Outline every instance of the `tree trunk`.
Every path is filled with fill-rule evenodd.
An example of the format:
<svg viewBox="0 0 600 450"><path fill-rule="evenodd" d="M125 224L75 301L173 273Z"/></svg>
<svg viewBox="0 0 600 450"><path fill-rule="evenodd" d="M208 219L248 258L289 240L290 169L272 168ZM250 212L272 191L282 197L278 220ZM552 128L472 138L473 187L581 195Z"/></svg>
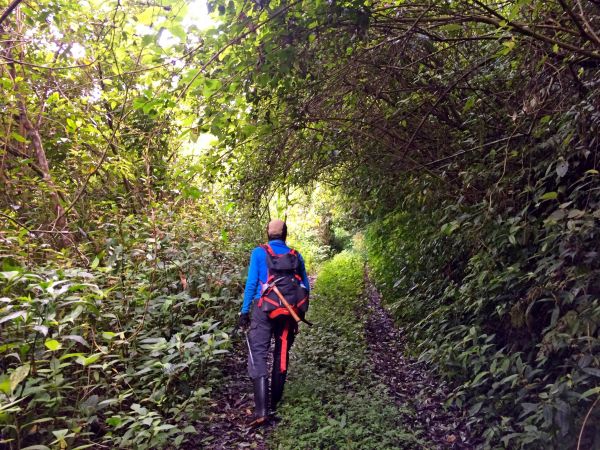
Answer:
<svg viewBox="0 0 600 450"><path fill-rule="evenodd" d="M68 223L64 208L61 203L59 191L54 183L51 175L47 157L44 149L41 135L39 129L41 122L41 111L39 115L39 119L34 126L28 115L27 105L22 93L19 90L16 80L17 75L14 61L8 64L8 73L13 82L16 95L19 112L18 122L24 134L30 141L30 149L37 162L37 167L38 171L46 185L50 194L50 203L55 216L54 222L50 225L51 229L46 231L56 232L60 237L57 241L61 247L69 246L74 244L73 236L69 232L67 228ZM14 51L10 37L6 42L5 53L9 54ZM17 7L17 27L20 26L19 12ZM24 55L20 54L20 60L24 60ZM43 110L43 101L41 109Z"/></svg>
<svg viewBox="0 0 600 450"><path fill-rule="evenodd" d="M61 233L61 244L67 246L74 244L71 234L67 231L67 217L60 201L60 197L51 176L48 162L40 134L39 129L34 126L28 117L25 108L24 102L20 99L21 121L31 142L31 145L37 161L37 165L42 173L42 177L48 188L50 193L50 197L53 210L56 216L53 226L56 230Z"/></svg>

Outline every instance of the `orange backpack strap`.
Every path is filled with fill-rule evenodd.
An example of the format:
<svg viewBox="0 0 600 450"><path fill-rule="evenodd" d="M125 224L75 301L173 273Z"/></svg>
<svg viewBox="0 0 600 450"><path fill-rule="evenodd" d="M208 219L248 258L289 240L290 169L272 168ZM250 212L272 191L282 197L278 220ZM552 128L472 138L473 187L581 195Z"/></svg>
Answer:
<svg viewBox="0 0 600 450"><path fill-rule="evenodd" d="M272 257L276 256L274 252L269 244L264 244L259 246L264 249L268 255Z"/></svg>

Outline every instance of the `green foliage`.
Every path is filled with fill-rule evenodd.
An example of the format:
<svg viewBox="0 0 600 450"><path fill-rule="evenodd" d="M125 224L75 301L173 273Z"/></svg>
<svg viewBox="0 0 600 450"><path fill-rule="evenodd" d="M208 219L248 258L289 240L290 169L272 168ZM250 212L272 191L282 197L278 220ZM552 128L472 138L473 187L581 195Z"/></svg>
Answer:
<svg viewBox="0 0 600 450"><path fill-rule="evenodd" d="M600 306L597 295L599 268L595 256L598 251L598 230L595 216L599 202L594 186L597 182L586 170L577 154L567 160L541 160L534 169L538 181L519 201L521 205L506 209L498 209L493 216L486 200L472 207L445 199L437 208L423 208L420 200L405 203L405 207L372 224L367 235L369 259L390 308L400 322L410 330L420 357L436 364L442 374L457 384L453 399L456 404L468 407L474 424L479 423L488 446L514 448L543 448L575 445L584 416L596 397L600 370L598 330L600 326ZM597 442L598 427L588 424L584 442ZM561 192L561 203L543 204L556 197L543 194L548 191ZM525 182L516 174L511 179L513 188Z"/></svg>
<svg viewBox="0 0 600 450"><path fill-rule="evenodd" d="M426 301L420 302L413 301L413 295L418 295L424 298L439 298L448 283L443 274L451 262L450 255L444 245L447 241L446 234L434 225L435 219L427 214L416 214L412 211L398 211L388 215L383 219L370 225L366 237L369 264L385 299L395 299L391 308L396 317L404 323L412 323L417 322L432 311L435 306ZM425 278L428 282L417 283Z"/></svg>
<svg viewBox="0 0 600 450"><path fill-rule="evenodd" d="M242 198L276 191L280 185L303 186L319 178L347 196L341 203L351 222L372 225L367 236L370 259L394 315L411 330L416 345L412 351L437 364L441 372L458 384L454 401L470 408L475 423L484 418L490 426L481 425L488 447L537 448L576 446L585 415L595 400L598 369L598 205L599 99L597 43L581 25L598 21L598 9L582 2L576 13L568 2L523 1L509 4L477 1L449 2L299 2L276 9L270 4L216 1L221 16L232 22L244 11L244 20L230 37L245 27L256 31L256 39L243 40L227 56L245 62L237 73L246 89L242 114L231 114L234 126L214 151L221 159L216 171L230 176L229 165L241 163L231 178ZM580 443L598 446L598 428L588 422ZM556 20L561 27L547 27Z"/></svg>
<svg viewBox="0 0 600 450"><path fill-rule="evenodd" d="M294 239L313 267L349 244L349 232L372 222L366 238L370 261L391 309L419 344L411 350L436 363L442 373L458 384L454 400L491 425L484 429L487 445L531 448L573 444L584 415L597 397L599 305L598 262L599 40L591 30L600 18L591 2L519 2L446 1L209 1L220 22L204 31L184 19L190 6L183 0L165 0L158 4L98 0L23 3L3 22L0 49L0 211L1 303L0 419L3 437L14 448L38 441L61 447L89 442L126 447L158 447L183 440L210 387L212 368L227 344L221 325L233 321L238 304L240 255L260 239L269 207L287 215L291 190L327 187L332 191L311 199L295 218L302 231ZM597 420L589 420L582 443L599 444ZM210 132L217 140L211 149L198 144ZM324 339L343 333L332 325ZM328 412L313 404L320 417Z"/></svg>
<svg viewBox="0 0 600 450"><path fill-rule="evenodd" d="M352 305L363 291L363 271L364 261L357 255L351 252L347 251L336 256L321 268L318 275L315 287L315 295L319 300L315 301L319 304L323 302L323 306L319 306L319 312L330 311L330 315L341 314L347 318L351 317L354 312L348 306ZM334 300L338 298L338 303Z"/></svg>
<svg viewBox="0 0 600 450"><path fill-rule="evenodd" d="M12 449L35 444L77 446L87 442L123 448L162 448L168 445L178 446L195 432L193 424L202 412L218 372L216 364L229 347L229 336L223 329L223 320L231 323L239 305L240 277L238 263L209 242L164 232L157 236L150 224L130 221L120 224L121 238L111 239L90 268L37 266L34 271L15 264L19 257L4 258L4 271L0 273L0 324L3 338L0 348L0 389L2 442ZM184 291L181 282L184 277L188 286ZM58 440L57 430L62 430Z"/></svg>
<svg viewBox="0 0 600 450"><path fill-rule="evenodd" d="M420 442L402 421L410 412L398 410L382 385L369 375L370 369L365 355L364 322L356 315L363 288L363 260L355 254L343 252L324 264L319 272L310 313L315 325L312 329L305 329L298 335L283 403L279 413L283 419L272 437L273 448L286 449L342 448L354 449L375 448L417 448Z"/></svg>

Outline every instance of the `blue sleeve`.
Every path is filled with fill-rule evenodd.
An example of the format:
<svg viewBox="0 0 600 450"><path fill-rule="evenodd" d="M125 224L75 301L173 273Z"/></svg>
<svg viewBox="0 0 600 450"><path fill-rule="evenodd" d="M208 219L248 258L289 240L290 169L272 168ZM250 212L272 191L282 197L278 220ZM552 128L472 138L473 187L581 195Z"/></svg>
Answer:
<svg viewBox="0 0 600 450"><path fill-rule="evenodd" d="M310 283L306 272L305 265L304 261L301 255L299 253L299 266L298 271L300 276L302 277L303 283L308 291L309 293L310 291Z"/></svg>
<svg viewBox="0 0 600 450"><path fill-rule="evenodd" d="M251 255L249 268L244 293L243 305L242 306L241 313L248 313L255 294L259 283L259 268L257 250L259 249L255 249Z"/></svg>

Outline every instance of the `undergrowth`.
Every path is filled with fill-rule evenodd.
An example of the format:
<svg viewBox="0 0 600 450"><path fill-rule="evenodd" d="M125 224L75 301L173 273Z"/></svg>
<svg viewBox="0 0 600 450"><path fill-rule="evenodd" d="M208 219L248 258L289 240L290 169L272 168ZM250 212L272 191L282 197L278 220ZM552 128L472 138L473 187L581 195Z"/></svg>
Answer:
<svg viewBox="0 0 600 450"><path fill-rule="evenodd" d="M309 317L316 324L310 329L303 327L292 350L290 377L279 414L282 420L272 437L272 447L279 449L371 449L416 448L419 441L403 424L400 417L408 415L408 411L400 411L387 394L385 388L374 379L367 361L363 319L356 314L363 291L363 259L347 251L339 254L323 265L318 275Z"/></svg>
<svg viewBox="0 0 600 450"><path fill-rule="evenodd" d="M370 264L387 306L413 339L412 350L421 358L437 365L440 374L456 386L452 399L454 403L469 410L472 427L480 427L487 448L559 449L566 448L598 448L600 436L594 402L598 396L600 371L598 328L600 323L600 308L598 298L598 199L578 189L590 181L589 175L573 176L570 186L549 167L539 163L546 184L537 193L539 201L521 210L508 210L490 218L486 204L470 207L448 203L437 208L408 205L371 224L366 236ZM549 187L565 193L563 203L544 204L542 195Z"/></svg>
<svg viewBox="0 0 600 450"><path fill-rule="evenodd" d="M12 449L87 448L179 448L196 430L193 424L204 412L212 387L219 376L218 363L231 345L226 325L234 321L240 290L240 267L234 257L203 237L188 230L186 238L174 228L164 227L158 235L148 223L131 219L118 224L118 230L88 267L73 264L72 260L55 255L43 264L29 264L26 249L10 246L0 247L0 448Z"/></svg>

